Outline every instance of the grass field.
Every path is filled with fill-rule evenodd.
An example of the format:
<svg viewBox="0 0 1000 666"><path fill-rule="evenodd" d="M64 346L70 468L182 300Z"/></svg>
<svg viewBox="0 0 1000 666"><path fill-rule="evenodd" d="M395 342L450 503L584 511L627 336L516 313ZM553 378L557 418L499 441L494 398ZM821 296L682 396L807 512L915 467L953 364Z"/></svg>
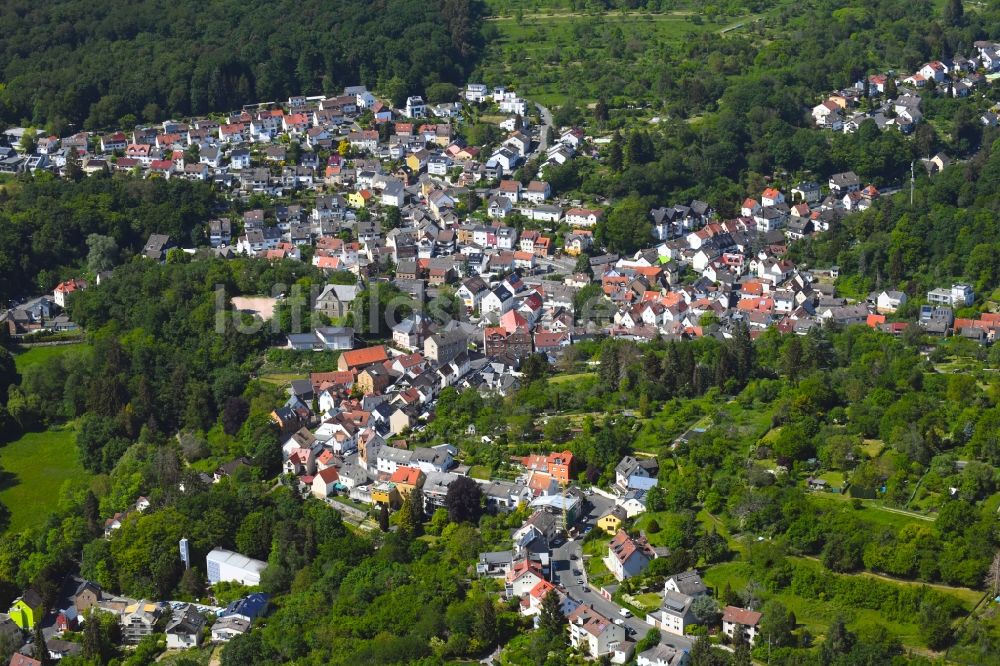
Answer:
<svg viewBox="0 0 1000 666"><path fill-rule="evenodd" d="M795 613L799 626L804 627L816 637L822 636L838 615L844 617L851 629L866 626L880 625L899 638L905 646L916 649L923 649L923 643L919 635L919 625L915 623L889 621L877 611L849 606L837 601L821 599L809 599L796 595L786 589L774 594L765 594L766 598L778 600ZM746 565L740 562L731 562L712 566L704 574L704 579L709 586L721 591L728 583L734 591L741 591L750 579ZM982 594L971 589L932 585L935 589L955 597L967 611L971 609ZM921 583L892 580L864 573L854 575L873 578L904 586L922 585ZM822 567L817 563L800 558L791 558L810 566Z"/></svg>
<svg viewBox="0 0 1000 666"><path fill-rule="evenodd" d="M491 471L489 467L481 465L473 465L469 471L469 476L476 479L485 480L489 480L491 477Z"/></svg>
<svg viewBox="0 0 1000 666"><path fill-rule="evenodd" d="M82 349L87 346L84 343L76 344L32 347L23 352L15 354L15 364L19 373L30 367L37 365L49 359L64 355L68 352Z"/></svg>
<svg viewBox="0 0 1000 666"><path fill-rule="evenodd" d="M306 379L307 375L300 373L272 373L268 374L264 374L260 376L260 381L280 386L284 386L289 385L291 381L301 379Z"/></svg>
<svg viewBox="0 0 1000 666"><path fill-rule="evenodd" d="M596 377L597 373L593 372L582 372L584 373L565 374L561 374L554 376L549 379L549 382L554 384L570 382L588 378Z"/></svg>
<svg viewBox="0 0 1000 666"><path fill-rule="evenodd" d="M860 509L855 510L859 517L880 525L891 527L897 530L911 524L927 525L934 518L915 515L911 512L905 512L889 508L882 505L880 500L862 500ZM852 499L845 495L834 493L810 493L809 499L812 503L832 508L843 506Z"/></svg>
<svg viewBox="0 0 1000 666"><path fill-rule="evenodd" d="M49 514L63 484L66 480L85 481L90 477L79 462L73 431L68 429L27 434L0 449L0 501L12 512L8 531L14 532L43 523Z"/></svg>

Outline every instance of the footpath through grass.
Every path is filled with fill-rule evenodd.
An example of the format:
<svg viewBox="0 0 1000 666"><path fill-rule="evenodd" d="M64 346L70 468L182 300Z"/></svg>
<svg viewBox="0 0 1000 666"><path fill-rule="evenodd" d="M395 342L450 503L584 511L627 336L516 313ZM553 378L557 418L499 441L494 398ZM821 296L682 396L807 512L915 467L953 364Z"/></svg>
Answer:
<svg viewBox="0 0 1000 666"><path fill-rule="evenodd" d="M75 432L71 429L65 429L26 434L19 439L0 448L0 500L12 514L6 532L14 532L42 524L52 512L58 499L60 489L65 481L85 481L91 477L81 466L75 442Z"/></svg>

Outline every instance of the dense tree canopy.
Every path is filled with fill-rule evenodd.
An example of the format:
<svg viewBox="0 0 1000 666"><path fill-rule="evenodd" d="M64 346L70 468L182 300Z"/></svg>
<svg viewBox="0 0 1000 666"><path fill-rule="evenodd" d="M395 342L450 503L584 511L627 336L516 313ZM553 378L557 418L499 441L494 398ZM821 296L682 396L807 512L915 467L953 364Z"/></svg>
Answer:
<svg viewBox="0 0 1000 666"><path fill-rule="evenodd" d="M321 0L292 1L230 0L208 3L183 0L168 3L146 0L127 4L81 0L37 2L14 0L0 6L0 30L6 36L0 49L0 121L11 123L27 122L60 130L69 127L99 129L141 121L156 122L171 116L228 111L252 102L287 99L290 95L334 93L346 85L362 84L385 90L397 103L437 83L461 83L478 54L481 41L476 25L478 3L468 0L390 0L373 5L361 2Z"/></svg>

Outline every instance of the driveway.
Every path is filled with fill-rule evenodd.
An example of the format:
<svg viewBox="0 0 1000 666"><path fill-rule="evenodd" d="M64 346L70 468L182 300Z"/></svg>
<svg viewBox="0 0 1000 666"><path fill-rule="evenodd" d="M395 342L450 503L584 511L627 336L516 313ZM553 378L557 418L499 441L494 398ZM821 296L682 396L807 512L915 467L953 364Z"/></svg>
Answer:
<svg viewBox="0 0 1000 666"><path fill-rule="evenodd" d="M550 110L540 104L536 103L535 105L539 112L542 121L542 125L539 129L539 138L538 145L535 150L530 153L527 157L528 161L540 155L544 155L548 147L548 140L547 136L549 128L553 126L553 119Z"/></svg>
<svg viewBox="0 0 1000 666"><path fill-rule="evenodd" d="M574 598L589 604L598 612L612 620L621 619L621 606L605 598L587 584L587 574L583 558L581 539L567 541L553 550L552 554L553 560L552 569L555 582L560 585ZM611 500L595 494L587 497L594 508L580 521L585 525L594 527L598 516L615 503ZM624 620L625 626L632 630L630 637L635 641L641 640L652 627L642 619L633 616ZM693 642L685 637L661 631L661 642L682 650L690 650ZM582 579L584 583L577 583Z"/></svg>

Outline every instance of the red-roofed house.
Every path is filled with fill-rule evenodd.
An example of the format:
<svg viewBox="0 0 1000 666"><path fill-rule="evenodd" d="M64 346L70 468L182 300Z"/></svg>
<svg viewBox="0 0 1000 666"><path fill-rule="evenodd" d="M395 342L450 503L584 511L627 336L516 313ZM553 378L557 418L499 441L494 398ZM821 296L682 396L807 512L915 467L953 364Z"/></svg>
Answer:
<svg viewBox="0 0 1000 666"><path fill-rule="evenodd" d="M543 580L530 590L528 594L522 599L522 607L521 611L523 615L532 616L539 614L544 598L549 594L556 594L560 602L561 611L564 616L568 616L571 613L578 607L580 603L547 581Z"/></svg>
<svg viewBox="0 0 1000 666"><path fill-rule="evenodd" d="M339 473L336 467L329 467L318 472L313 479L312 486L312 494L320 499L324 499L335 492L335 487L339 482Z"/></svg>
<svg viewBox="0 0 1000 666"><path fill-rule="evenodd" d="M87 284L84 280L72 279L63 282L56 286L53 293L55 303L60 307L65 308L68 295L75 292L86 288Z"/></svg>
<svg viewBox="0 0 1000 666"><path fill-rule="evenodd" d="M780 191L775 188L766 188L762 194L761 199L762 206L774 206L780 203L784 203L785 199L784 195Z"/></svg>
<svg viewBox="0 0 1000 666"><path fill-rule="evenodd" d="M412 491L423 483L424 478L424 474L419 468L406 466L399 466L390 477L390 481L394 484L401 497L405 499Z"/></svg>
<svg viewBox="0 0 1000 666"><path fill-rule="evenodd" d="M641 574L656 556L655 552L644 537L631 538L624 530L619 530L609 544L608 555L605 561L609 569L618 581Z"/></svg>
<svg viewBox="0 0 1000 666"><path fill-rule="evenodd" d="M556 452L545 455L536 454L514 459L528 470L541 471L550 475L563 485L569 484L573 457L573 453L567 450L562 452Z"/></svg>
<svg viewBox="0 0 1000 666"><path fill-rule="evenodd" d="M505 579L506 583L505 587L507 596L520 598L531 591L538 583L544 580L542 570L540 565L527 559L516 562L507 574Z"/></svg>
<svg viewBox="0 0 1000 666"><path fill-rule="evenodd" d="M722 620L723 626L723 632L731 639L736 640L737 636L742 635L745 640L752 644L758 634L758 627L763 614L750 610L732 606L725 606Z"/></svg>
<svg viewBox="0 0 1000 666"><path fill-rule="evenodd" d="M612 656L612 661L616 663L625 663L630 655L632 644L627 642L624 627L616 624L599 613L590 604L582 604L568 615L570 642L572 646L584 650L590 657L597 659L606 655Z"/></svg>
<svg viewBox="0 0 1000 666"><path fill-rule="evenodd" d="M358 371L370 365L378 363L384 363L388 358L386 350L384 346L376 346L353 350L343 352L338 360L338 370L342 371Z"/></svg>

